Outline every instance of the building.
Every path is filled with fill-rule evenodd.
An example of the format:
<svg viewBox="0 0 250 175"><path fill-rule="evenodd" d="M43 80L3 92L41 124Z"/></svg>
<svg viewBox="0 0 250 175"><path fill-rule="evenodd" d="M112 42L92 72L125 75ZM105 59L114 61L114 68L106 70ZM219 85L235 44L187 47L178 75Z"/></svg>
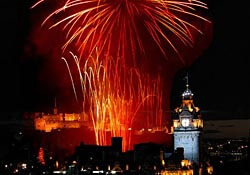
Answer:
<svg viewBox="0 0 250 175"><path fill-rule="evenodd" d="M87 126L89 123L89 119L87 114L82 112L83 113L58 113L57 105L56 104L56 99L55 101L55 105L52 114L48 114L40 113L38 112L33 114L34 122L35 131L36 130L47 132L52 132L52 130L65 129L75 128L79 128L83 126L83 125Z"/></svg>
<svg viewBox="0 0 250 175"><path fill-rule="evenodd" d="M203 126L203 121L201 118L200 112L199 108L194 106L193 99L193 95L194 95L189 88L188 79L187 77L187 82L186 89L182 94L182 103L180 107L176 108L176 114L174 117L173 121L174 149L180 148L180 147L184 148L184 159L186 159L192 162L199 164L200 160L200 158L201 138L200 138Z"/></svg>
<svg viewBox="0 0 250 175"><path fill-rule="evenodd" d="M105 146L91 145L87 145L82 142L80 145L76 147L75 154L76 160L80 169L85 168L83 169L88 169L92 171L99 170L106 170L111 168L116 162L116 164L121 163L122 149L122 138L120 137L112 137L112 142L111 146Z"/></svg>
<svg viewBox="0 0 250 175"><path fill-rule="evenodd" d="M100 170L108 172L117 168L118 166L121 171L131 171L152 172L160 169L161 165L161 161L163 160L163 153L166 149L164 145L157 144L150 142L146 143L142 143L134 145L134 151L122 152L122 137L112 137L112 145L108 146L88 145L81 142L80 146L77 146L75 152L75 158L78 165L79 170L83 168L83 169L93 171Z"/></svg>

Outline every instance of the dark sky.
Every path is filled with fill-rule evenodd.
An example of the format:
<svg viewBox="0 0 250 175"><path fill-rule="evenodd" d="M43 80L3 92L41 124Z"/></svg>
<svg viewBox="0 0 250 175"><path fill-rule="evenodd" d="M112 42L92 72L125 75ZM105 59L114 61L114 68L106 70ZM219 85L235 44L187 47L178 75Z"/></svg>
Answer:
<svg viewBox="0 0 250 175"><path fill-rule="evenodd" d="M208 3L210 8L209 13L214 26L213 31L213 39L211 44L191 67L179 71L176 75L173 85L171 99L171 110L180 104L180 93L185 89L185 83L183 79L188 70L190 77L190 87L195 95L196 104L201 108L207 118L215 119L250 118L249 88L250 80L249 57L250 44L249 29L248 25L250 17L249 8L244 0L235 1L231 0L220 0ZM32 100L38 98L42 101L51 101L50 107L53 103L52 95L48 96L44 91L40 94L39 84L36 84L37 80L36 74L41 66L41 59L33 60L29 63L23 64L21 57L27 37L30 31L30 12L29 7L31 3L27 1L13 0L6 0L1 3L0 9L1 33L1 88L2 113L21 112L27 110L37 110L36 106L32 108ZM6 118L4 113L0 118Z"/></svg>
<svg viewBox="0 0 250 175"><path fill-rule="evenodd" d="M171 99L173 107L177 105L175 99L183 90L184 86L180 87L181 84L184 85L182 80L188 70L190 77L190 87L195 95L196 104L202 109L205 116L212 119L243 118L250 118L250 104L249 100L250 80L249 76L250 74L250 62L249 64L250 57L249 53L250 47L250 40L249 23L250 15L249 10L250 10L249 6L246 6L243 0L237 1L229 0L222 0L218 1L213 1L209 4L212 21L214 26L213 30L214 34L212 42L210 46L203 54L189 69L180 71L176 76L173 87L172 97Z"/></svg>

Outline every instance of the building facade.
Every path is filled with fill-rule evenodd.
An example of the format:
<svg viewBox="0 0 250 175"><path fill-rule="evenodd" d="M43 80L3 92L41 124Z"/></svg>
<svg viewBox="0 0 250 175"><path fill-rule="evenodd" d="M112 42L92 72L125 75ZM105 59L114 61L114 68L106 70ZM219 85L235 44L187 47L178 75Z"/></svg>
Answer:
<svg viewBox="0 0 250 175"><path fill-rule="evenodd" d="M186 159L192 162L199 163L200 159L200 154L201 134L203 126L203 121L201 118L200 112L199 108L194 106L193 99L193 95L194 95L189 88L188 81L186 86L187 86L186 90L182 93L182 103L180 107L176 108L176 114L173 119L174 139L174 149L180 148L180 147L184 148L184 159Z"/></svg>

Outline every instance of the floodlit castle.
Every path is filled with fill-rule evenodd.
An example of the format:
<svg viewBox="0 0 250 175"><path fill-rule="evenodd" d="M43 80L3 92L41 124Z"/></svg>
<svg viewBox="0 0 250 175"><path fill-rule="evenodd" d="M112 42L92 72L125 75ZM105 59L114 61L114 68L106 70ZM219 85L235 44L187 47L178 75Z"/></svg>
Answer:
<svg viewBox="0 0 250 175"><path fill-rule="evenodd" d="M35 113L34 116L34 126L36 130L38 130L46 132L51 132L52 130L72 128L80 128L84 123L88 122L88 115L85 113L58 113L58 110L56 105L56 101L55 100L55 105L53 110L53 114Z"/></svg>

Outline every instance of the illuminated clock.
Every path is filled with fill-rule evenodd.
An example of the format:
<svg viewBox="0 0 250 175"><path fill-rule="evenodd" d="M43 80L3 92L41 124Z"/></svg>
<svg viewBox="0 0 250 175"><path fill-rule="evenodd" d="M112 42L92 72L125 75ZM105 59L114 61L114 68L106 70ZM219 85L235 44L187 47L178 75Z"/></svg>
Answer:
<svg viewBox="0 0 250 175"><path fill-rule="evenodd" d="M185 127L189 126L190 120L187 118L183 118L181 121L182 126Z"/></svg>

